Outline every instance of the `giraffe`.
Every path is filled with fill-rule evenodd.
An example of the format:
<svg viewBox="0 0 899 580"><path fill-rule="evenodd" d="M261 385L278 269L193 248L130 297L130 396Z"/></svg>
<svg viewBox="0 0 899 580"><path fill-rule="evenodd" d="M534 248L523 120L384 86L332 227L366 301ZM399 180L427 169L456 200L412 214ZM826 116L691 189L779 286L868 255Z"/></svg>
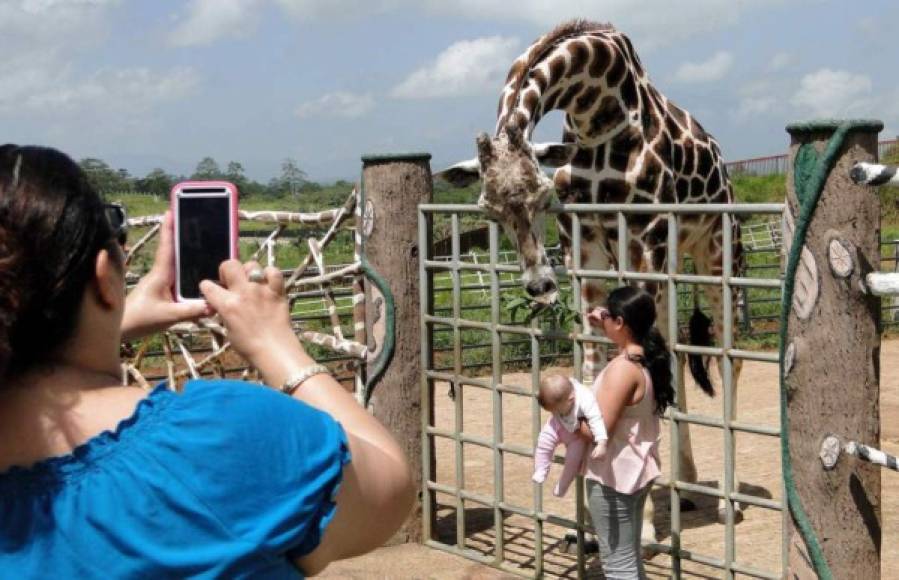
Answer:
<svg viewBox="0 0 899 580"><path fill-rule="evenodd" d="M513 63L500 96L494 137L481 133L477 138L477 158L455 164L436 175L457 186L467 185L480 178L483 184L478 203L489 218L499 222L518 250L524 289L537 303L552 304L558 297L558 282L545 254L543 219L550 205L553 188L563 203L664 203L687 204L733 203L734 197L718 144L692 115L666 98L651 83L628 37L608 24L577 20L565 23L538 39ZM581 215L581 268L604 271L611 267L646 272L666 272L667 262L668 223L665 215L633 214L628 217L627 264L617 264L618 222L614 214ZM698 214L679 217L678 253L691 255L698 275L723 275L723 220L721 215ZM554 109L564 112L562 143L531 143L531 135L539 120ZM698 481L687 424L680 423L680 481ZM668 338L667 290L657 283L645 283L644 288L653 295L657 309L657 324L664 337ZM719 344L723 344L722 297L717 287L703 287L713 315L713 332ZM601 280L585 280L582 285L582 302L587 310L605 302L606 291ZM559 214L559 235L568 268L572 265L572 221L566 214ZM732 220L732 271L736 276L744 268L738 221ZM700 387L710 395L714 392L700 357L693 357L689 366ZM656 542L651 496L644 515L643 543ZM587 380L594 375L599 360L595 350L586 345L584 373ZM709 320L696 307L690 329L707 336ZM686 394L681 383L677 398L680 409L686 410ZM741 367L741 360L733 360L734 394ZM540 169L541 164L556 168L552 180ZM726 510L722 499L718 509L718 520L724 522ZM742 519L741 505L736 504L736 521Z"/></svg>

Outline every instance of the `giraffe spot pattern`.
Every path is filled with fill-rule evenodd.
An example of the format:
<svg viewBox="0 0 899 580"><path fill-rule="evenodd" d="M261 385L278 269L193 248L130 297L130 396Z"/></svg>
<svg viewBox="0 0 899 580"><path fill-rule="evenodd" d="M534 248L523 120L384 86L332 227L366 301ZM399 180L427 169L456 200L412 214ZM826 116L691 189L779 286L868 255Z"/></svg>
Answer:
<svg viewBox="0 0 899 580"><path fill-rule="evenodd" d="M602 78L608 67L611 60L611 53L605 42L595 37L590 43L593 55L588 70L589 77L597 79Z"/></svg>
<svg viewBox="0 0 899 580"><path fill-rule="evenodd" d="M599 182L599 202L604 203L624 203L630 192L630 185L623 179L608 178Z"/></svg>
<svg viewBox="0 0 899 580"><path fill-rule="evenodd" d="M590 122L590 126L587 133L591 137L596 137L604 134L625 121L625 114L617 99L611 96L607 96L602 99L596 112Z"/></svg>
<svg viewBox="0 0 899 580"><path fill-rule="evenodd" d="M594 107L600 96L600 88L597 86L591 86L586 89L583 92L575 101L575 114L580 115L587 113L592 107Z"/></svg>
<svg viewBox="0 0 899 580"><path fill-rule="evenodd" d="M612 54L612 63L606 75L606 81L607 85L610 89L618 86L625 74L626 64L624 57L620 53L614 52Z"/></svg>
<svg viewBox="0 0 899 580"><path fill-rule="evenodd" d="M605 165L606 149L606 144L600 144L596 149L596 153L594 161L594 169L597 173L601 171Z"/></svg>
<svg viewBox="0 0 899 580"><path fill-rule="evenodd" d="M567 109L572 100L583 90L584 84L579 81L572 84L559 99L556 104L556 108L563 109Z"/></svg>
<svg viewBox="0 0 899 580"><path fill-rule="evenodd" d="M579 148L570 163L574 167L585 169L589 169L593 166L594 158L596 154L596 150L588 148Z"/></svg>
<svg viewBox="0 0 899 580"><path fill-rule="evenodd" d="M570 56L569 76L573 77L582 73L583 73L589 59L589 50L583 42L579 41L571 41L568 45L567 49Z"/></svg>
<svg viewBox="0 0 899 580"><path fill-rule="evenodd" d="M647 155L644 161L642 171L635 181L635 186L640 190L651 193L655 192L659 182L660 175L662 171L662 166L655 157L651 155Z"/></svg>
<svg viewBox="0 0 899 580"><path fill-rule="evenodd" d="M556 84L562 79L565 74L566 68L566 58L560 55L552 59L549 64L549 82L552 86Z"/></svg>

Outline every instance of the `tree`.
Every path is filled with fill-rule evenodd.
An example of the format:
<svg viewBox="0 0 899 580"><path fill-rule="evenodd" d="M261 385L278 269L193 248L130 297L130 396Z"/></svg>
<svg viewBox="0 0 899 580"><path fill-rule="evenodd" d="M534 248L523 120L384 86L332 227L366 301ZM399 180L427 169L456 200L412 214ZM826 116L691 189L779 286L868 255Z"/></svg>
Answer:
<svg viewBox="0 0 899 580"><path fill-rule="evenodd" d="M278 178L271 178L267 185L265 187L264 196L273 198L282 197L284 192L282 179Z"/></svg>
<svg viewBox="0 0 899 580"><path fill-rule="evenodd" d="M244 173L244 168L240 162L230 161L227 166L224 177L227 180L236 185L242 197L251 194L254 188L251 186L251 182L247 179Z"/></svg>
<svg viewBox="0 0 899 580"><path fill-rule="evenodd" d="M282 161L281 169L282 167L281 181L284 187L290 192L291 196L296 197L300 188L307 178L307 174L299 168L294 159L287 158Z"/></svg>
<svg viewBox="0 0 899 580"><path fill-rule="evenodd" d="M204 157L198 164L194 173L191 177L192 179L207 180L222 179L222 173L220 167L214 159L210 157Z"/></svg>
<svg viewBox="0 0 899 580"><path fill-rule="evenodd" d="M176 181L175 177L166 173L162 168L155 168L143 178L137 180L137 186L140 191L151 193L157 196L167 196Z"/></svg>
<svg viewBox="0 0 899 580"><path fill-rule="evenodd" d="M96 158L84 158L78 163L87 176L89 181L94 188L103 195L107 192L124 191L132 189L131 181L126 170L122 169L117 171L111 168L107 163L100 159Z"/></svg>
<svg viewBox="0 0 899 580"><path fill-rule="evenodd" d="M240 162L230 161L227 166L225 177L231 181L237 183L237 182L245 180L246 178L244 174L244 168Z"/></svg>

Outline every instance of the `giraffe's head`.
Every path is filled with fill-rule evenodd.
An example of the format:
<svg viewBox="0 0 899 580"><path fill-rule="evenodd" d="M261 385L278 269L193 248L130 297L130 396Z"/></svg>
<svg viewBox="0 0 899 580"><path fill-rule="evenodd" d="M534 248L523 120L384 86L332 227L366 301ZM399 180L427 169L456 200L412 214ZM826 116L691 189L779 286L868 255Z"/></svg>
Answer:
<svg viewBox="0 0 899 580"><path fill-rule="evenodd" d="M554 303L558 295L558 285L544 248L544 218L551 201L553 182L541 169L540 164L558 167L567 164L576 152L575 144L530 144L517 126L506 126L493 138L482 132L477 138L478 157L452 166L436 175L457 186L464 186L480 178L483 182L478 204L489 218L498 222L517 247L525 291L537 302L548 304Z"/></svg>

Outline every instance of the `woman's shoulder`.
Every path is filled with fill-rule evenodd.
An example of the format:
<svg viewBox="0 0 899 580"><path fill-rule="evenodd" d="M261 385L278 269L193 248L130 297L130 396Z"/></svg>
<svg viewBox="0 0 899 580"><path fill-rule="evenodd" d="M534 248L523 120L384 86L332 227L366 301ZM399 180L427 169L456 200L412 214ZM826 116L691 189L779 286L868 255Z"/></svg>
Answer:
<svg viewBox="0 0 899 580"><path fill-rule="evenodd" d="M633 376L642 376L644 368L643 363L644 360L642 354L636 353L624 353L609 361L607 367L609 374L618 378Z"/></svg>
<svg viewBox="0 0 899 580"><path fill-rule="evenodd" d="M625 356L619 356L609 362L601 375L603 388L618 389L632 391L637 388L642 380L643 374L643 368L641 364Z"/></svg>
<svg viewBox="0 0 899 580"><path fill-rule="evenodd" d="M285 424L300 422L308 426L319 423L325 426L335 422L328 414L264 385L229 379L200 379L187 382L177 398L178 411L172 420L188 428L226 424L230 431L238 433L245 430L256 431L277 429Z"/></svg>

